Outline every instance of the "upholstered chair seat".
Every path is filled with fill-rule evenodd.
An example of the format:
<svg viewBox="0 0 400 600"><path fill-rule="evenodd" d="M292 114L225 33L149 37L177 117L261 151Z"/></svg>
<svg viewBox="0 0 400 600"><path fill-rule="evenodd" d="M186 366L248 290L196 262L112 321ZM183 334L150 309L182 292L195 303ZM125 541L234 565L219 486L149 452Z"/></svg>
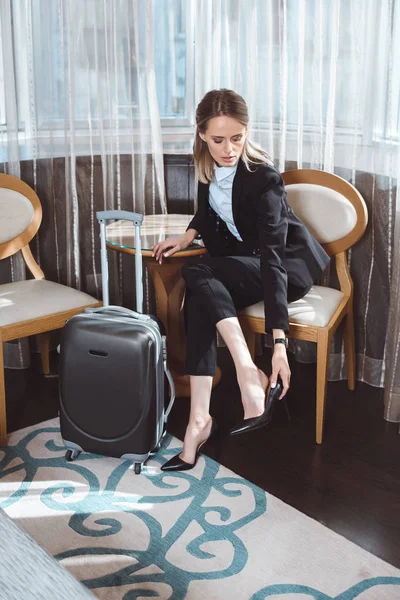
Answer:
<svg viewBox="0 0 400 600"><path fill-rule="evenodd" d="M343 292L331 288L314 285L308 293L302 298L293 302L288 304L288 310L290 322L319 327L325 327L328 323L339 306L344 296ZM255 304L243 310L241 314L262 319L264 318L264 301Z"/></svg>
<svg viewBox="0 0 400 600"><path fill-rule="evenodd" d="M87 294L64 285L45 280L26 280L0 285L0 327L12 324L40 318L55 313L77 309L83 309L93 302L93 298Z"/></svg>

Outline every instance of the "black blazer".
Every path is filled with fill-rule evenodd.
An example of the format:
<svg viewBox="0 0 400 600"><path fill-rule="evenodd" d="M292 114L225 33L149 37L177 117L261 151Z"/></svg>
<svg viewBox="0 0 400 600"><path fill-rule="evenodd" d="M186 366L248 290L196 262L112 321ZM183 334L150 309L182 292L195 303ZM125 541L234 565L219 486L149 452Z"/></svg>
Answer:
<svg viewBox="0 0 400 600"><path fill-rule="evenodd" d="M288 283L301 289L309 288L329 263L329 257L322 247L288 205L283 179L280 174L273 166L264 163L250 166L252 170L248 171L243 162L239 160L232 191L233 217L237 229L243 241L243 247L249 250L248 254L260 254L261 272L264 291L265 319L265 331L271 333L274 328L288 331L287 289ZM198 183L198 209L188 228L193 228L200 234L210 255L215 256L227 254L226 247L220 230L215 227L212 212L209 206L209 184Z"/></svg>

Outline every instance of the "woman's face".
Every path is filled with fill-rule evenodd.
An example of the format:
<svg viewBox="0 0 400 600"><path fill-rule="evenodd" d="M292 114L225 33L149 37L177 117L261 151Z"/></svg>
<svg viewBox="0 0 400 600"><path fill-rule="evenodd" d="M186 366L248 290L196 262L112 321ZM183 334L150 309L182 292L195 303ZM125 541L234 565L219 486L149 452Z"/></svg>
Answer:
<svg viewBox="0 0 400 600"><path fill-rule="evenodd" d="M207 129L205 133L199 133L201 139L207 143L208 149L212 157L218 166L232 166L237 163L241 155L245 142L247 134L247 128L234 118L226 116L220 116L209 119Z"/></svg>

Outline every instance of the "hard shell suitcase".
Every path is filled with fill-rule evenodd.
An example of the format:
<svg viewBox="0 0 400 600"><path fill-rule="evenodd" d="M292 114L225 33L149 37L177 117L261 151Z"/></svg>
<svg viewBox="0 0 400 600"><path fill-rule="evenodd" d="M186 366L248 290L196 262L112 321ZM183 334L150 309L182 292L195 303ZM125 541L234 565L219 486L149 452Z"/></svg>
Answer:
<svg viewBox="0 0 400 600"><path fill-rule="evenodd" d="M140 473L142 465L153 451L157 450L164 434L167 420L175 398L174 383L167 367L166 339L160 321L150 315L142 314L143 293L142 280L142 260L140 244L140 226L144 216L124 211L103 211L95 214L100 224L103 307L86 310L68 321L62 331L60 347L60 418L61 434L67 450L65 459L73 460L83 451L109 456L125 458L135 462L135 473ZM135 226L135 259L137 312L118 306L109 306L108 281L108 266L105 231L106 221L117 219L131 220ZM166 378L169 384L170 394L169 405L165 407Z"/></svg>

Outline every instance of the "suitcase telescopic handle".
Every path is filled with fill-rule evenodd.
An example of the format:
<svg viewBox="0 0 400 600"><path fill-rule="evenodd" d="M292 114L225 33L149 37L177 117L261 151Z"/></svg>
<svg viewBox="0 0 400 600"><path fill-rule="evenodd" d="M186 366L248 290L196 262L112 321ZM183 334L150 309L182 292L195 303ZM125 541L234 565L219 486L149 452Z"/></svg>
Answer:
<svg viewBox="0 0 400 600"><path fill-rule="evenodd" d="M103 290L103 304L106 308L109 304L109 283L108 262L106 242L106 222L112 220L127 220L133 222L135 229L135 253L136 295L136 308L139 313L143 313L143 293L142 270L142 259L140 233L140 227L143 221L143 214L119 210L110 210L108 211L100 211L96 212L96 217L100 225L101 253L102 286Z"/></svg>
<svg viewBox="0 0 400 600"><path fill-rule="evenodd" d="M143 221L143 215L141 214L128 211L116 210L109 210L107 211L97 211L96 216L99 222L103 221L114 220L128 220L141 225Z"/></svg>

